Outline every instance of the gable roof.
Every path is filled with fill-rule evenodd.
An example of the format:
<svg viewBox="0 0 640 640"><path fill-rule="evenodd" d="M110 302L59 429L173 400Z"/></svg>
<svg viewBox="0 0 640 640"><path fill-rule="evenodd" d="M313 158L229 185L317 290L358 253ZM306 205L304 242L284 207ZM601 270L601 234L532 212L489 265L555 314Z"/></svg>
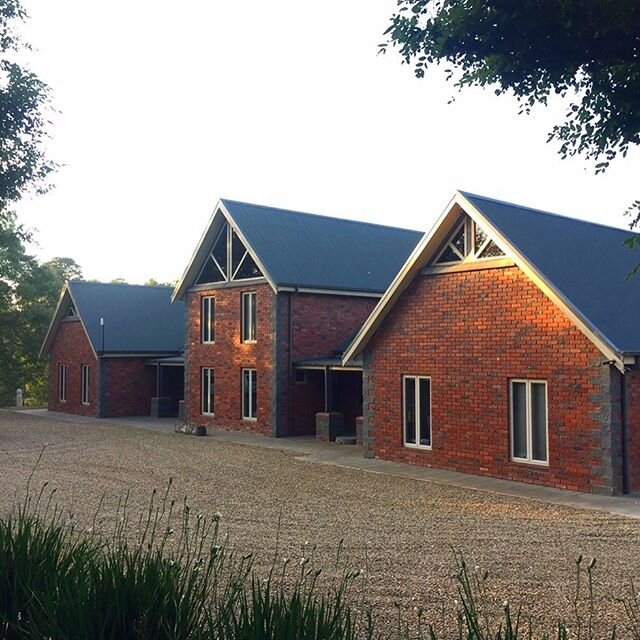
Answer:
<svg viewBox="0 0 640 640"><path fill-rule="evenodd" d="M115 283L87 282L73 279L64 286L59 302L40 353L41 357L48 354L59 324L65 316L71 303L75 306L77 318L81 321L95 354L103 353L102 328L99 320L104 319L104 353L130 353L153 354L179 353L184 349L185 329L185 312L183 303L171 304L172 287L135 285Z"/></svg>
<svg viewBox="0 0 640 640"><path fill-rule="evenodd" d="M195 282L224 219L228 221L236 231L274 291L294 287L306 289L338 291L377 295L383 293L423 234L416 231L269 207L221 199L172 298L181 298L189 287Z"/></svg>
<svg viewBox="0 0 640 640"><path fill-rule="evenodd" d="M464 212L480 225L509 258L529 276L549 298L559 306L600 350L620 368L624 368L624 356L640 354L640 277L627 279L627 275L640 260L640 255L624 246L624 241L632 235L630 231L587 222L465 192L458 191L430 232L425 235L412 256L405 264L346 352L344 358L350 358L361 352L400 294L423 266L428 263L459 216Z"/></svg>

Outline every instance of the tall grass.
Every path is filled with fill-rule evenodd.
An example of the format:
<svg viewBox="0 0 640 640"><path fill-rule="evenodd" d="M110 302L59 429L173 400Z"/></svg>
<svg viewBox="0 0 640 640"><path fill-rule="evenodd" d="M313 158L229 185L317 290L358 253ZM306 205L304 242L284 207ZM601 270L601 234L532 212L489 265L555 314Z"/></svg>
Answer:
<svg viewBox="0 0 640 640"><path fill-rule="evenodd" d="M261 580L253 570L253 556L235 552L226 536L220 535L218 514L208 518L191 512L187 502L182 503L178 519L168 490L159 500L154 492L148 510L131 526L126 495L118 504L113 529L108 535L98 534L94 526L83 532L53 505L53 493L19 505L9 517L0 521L0 637L7 640L32 638L79 639L268 639L310 639L351 640L372 633L363 627L371 622L356 614L348 603L350 590L359 573L344 569L326 592L319 591L317 581L320 571L312 567L309 558L304 558L293 573L285 561L279 571L277 553L267 577Z"/></svg>
<svg viewBox="0 0 640 640"><path fill-rule="evenodd" d="M461 555L454 554L456 566L455 581L458 597L447 612L443 604L439 621L426 621L422 608L406 621L399 606L397 628L378 629L366 600L364 579L359 571L348 570L339 544L330 582L320 582L321 570L314 566L312 549L297 562L280 559L277 548L266 575L254 568L253 556L236 552L220 529L220 515L193 514L185 500L179 506L170 498L171 482L162 496L153 493L148 508L132 523L126 494L118 503L110 532L97 531L96 523L103 506L99 505L91 527L82 531L76 521L55 505L55 494L44 487L34 499L27 498L6 518L0 520L0 640L52 639L57 640L166 640L345 640L389 638L408 640L530 640L537 638L560 640L616 639L616 628L596 634L594 599L595 559L588 563L577 557L571 628L561 620L551 632L534 630L519 606L513 608L507 600L496 611L488 592L489 573L469 568ZM621 602L627 614L626 635L640 639L640 596L632 586L629 597Z"/></svg>

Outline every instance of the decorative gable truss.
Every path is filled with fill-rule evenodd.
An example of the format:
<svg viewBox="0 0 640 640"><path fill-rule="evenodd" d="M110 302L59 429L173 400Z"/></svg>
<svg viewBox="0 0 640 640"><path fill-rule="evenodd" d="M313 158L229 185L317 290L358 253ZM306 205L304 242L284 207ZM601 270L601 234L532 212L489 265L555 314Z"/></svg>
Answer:
<svg viewBox="0 0 640 640"><path fill-rule="evenodd" d="M466 214L456 225L440 250L430 264L436 266L452 265L480 260L503 257L504 253L478 224Z"/></svg>
<svg viewBox="0 0 640 640"><path fill-rule="evenodd" d="M233 227L226 220L213 244L212 250L205 262L196 280L196 284L205 284L236 281L262 277L262 273Z"/></svg>

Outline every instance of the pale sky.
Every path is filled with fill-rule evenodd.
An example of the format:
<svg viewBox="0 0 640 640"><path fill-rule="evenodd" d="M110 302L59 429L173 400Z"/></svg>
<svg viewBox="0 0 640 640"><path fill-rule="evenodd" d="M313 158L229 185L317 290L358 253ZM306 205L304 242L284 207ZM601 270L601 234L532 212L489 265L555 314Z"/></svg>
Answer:
<svg viewBox="0 0 640 640"><path fill-rule="evenodd" d="M50 132L49 157L65 165L54 177L56 188L45 196L24 202L18 209L21 221L37 230L39 257L72 256L82 267L86 278L171 281L180 278L219 198L225 198L428 231L457 188L622 228L629 222L622 213L640 194L640 156L635 149L626 159L617 160L605 175L594 176L593 164L583 159L560 160L555 143L546 144L547 131L564 116L566 102L535 109L532 116L518 116L515 99L476 89L457 93L437 69L420 81L394 50L379 56L377 46L395 8L395 0L183 0L179 2L164 0L23 0L32 18L22 31L34 47L31 66L51 87L57 114Z"/></svg>

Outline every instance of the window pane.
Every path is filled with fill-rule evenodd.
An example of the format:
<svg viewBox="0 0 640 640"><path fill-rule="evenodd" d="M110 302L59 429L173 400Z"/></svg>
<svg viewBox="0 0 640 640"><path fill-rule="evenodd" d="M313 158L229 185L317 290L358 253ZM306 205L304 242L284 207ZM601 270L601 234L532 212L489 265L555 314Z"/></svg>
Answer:
<svg viewBox="0 0 640 640"><path fill-rule="evenodd" d="M474 223L475 231L475 252L480 250L487 239L487 235L480 226Z"/></svg>
<svg viewBox="0 0 640 640"><path fill-rule="evenodd" d="M256 293L248 293L242 295L242 341L256 341Z"/></svg>
<svg viewBox="0 0 640 640"><path fill-rule="evenodd" d="M547 461L547 427L546 404L546 385L541 383L531 383L531 403L532 425L532 460Z"/></svg>
<svg viewBox="0 0 640 640"><path fill-rule="evenodd" d="M226 223L216 240L213 248L212 255L215 260L225 279L227 275L227 227Z"/></svg>
<svg viewBox="0 0 640 640"><path fill-rule="evenodd" d="M256 370L252 370L251 373L251 417L256 419L257 415L257 374Z"/></svg>
<svg viewBox="0 0 640 640"><path fill-rule="evenodd" d="M444 251L440 256L436 262L442 264L446 263L459 262L462 260L458 254L448 245Z"/></svg>
<svg viewBox="0 0 640 640"><path fill-rule="evenodd" d="M430 406L430 380L426 379L420 379L419 384L419 396L420 418L420 437L419 444L425 446L431 446Z"/></svg>
<svg viewBox="0 0 640 640"><path fill-rule="evenodd" d="M252 257L247 253L241 263L240 267L235 275L235 279L244 279L256 277L260 277L262 275L260 271Z"/></svg>
<svg viewBox="0 0 640 640"><path fill-rule="evenodd" d="M246 249L234 230L232 230L232 274L235 273L243 258L246 252Z"/></svg>
<svg viewBox="0 0 640 640"><path fill-rule="evenodd" d="M209 257L206 262L197 280L196 284L201 284L217 282L223 281L225 279L220 270L216 265L211 257Z"/></svg>
<svg viewBox="0 0 640 640"><path fill-rule="evenodd" d="M503 256L504 252L492 241L490 241L482 252L479 257L481 258L496 257Z"/></svg>
<svg viewBox="0 0 640 640"><path fill-rule="evenodd" d="M513 456L517 458L527 458L527 440L526 433L527 429L526 422L526 384L521 382L512 382L512 428L513 450Z"/></svg>
<svg viewBox="0 0 640 640"><path fill-rule="evenodd" d="M465 245L465 225L463 224L453 238L450 243L452 245L457 249L462 256L466 256Z"/></svg>
<svg viewBox="0 0 640 640"><path fill-rule="evenodd" d="M405 443L412 444L416 444L416 414L415 391L415 378L404 378L404 401L405 413L404 417L405 425Z"/></svg>
<svg viewBox="0 0 640 640"><path fill-rule="evenodd" d="M244 368L243 373L243 417L251 417L250 412L250 370Z"/></svg>
<svg viewBox="0 0 640 640"><path fill-rule="evenodd" d="M215 298L209 297L202 298L202 338L203 342L210 342L214 341L215 335Z"/></svg>

